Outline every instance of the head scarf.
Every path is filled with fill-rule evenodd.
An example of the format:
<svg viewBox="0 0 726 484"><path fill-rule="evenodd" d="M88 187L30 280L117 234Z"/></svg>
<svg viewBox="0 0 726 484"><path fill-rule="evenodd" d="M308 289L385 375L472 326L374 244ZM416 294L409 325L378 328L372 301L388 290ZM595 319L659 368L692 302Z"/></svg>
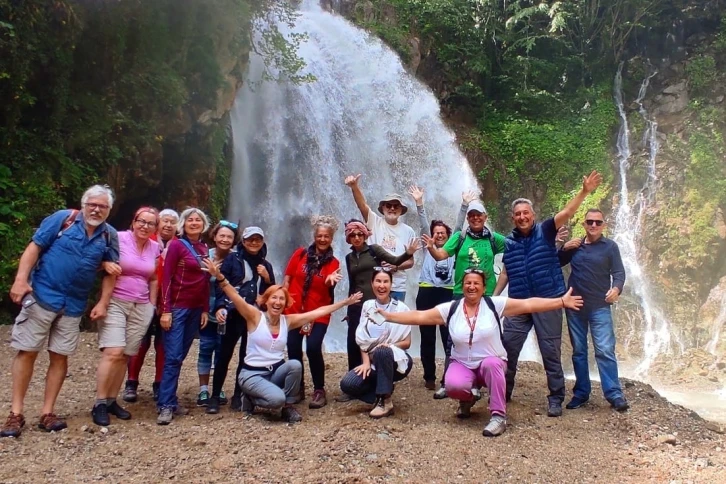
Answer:
<svg viewBox="0 0 726 484"><path fill-rule="evenodd" d="M370 236L370 232L366 226L366 225L361 222L357 221L352 221L347 223L345 227L345 234L346 242L350 242L349 237L355 230L358 230L363 233L363 234L366 239Z"/></svg>

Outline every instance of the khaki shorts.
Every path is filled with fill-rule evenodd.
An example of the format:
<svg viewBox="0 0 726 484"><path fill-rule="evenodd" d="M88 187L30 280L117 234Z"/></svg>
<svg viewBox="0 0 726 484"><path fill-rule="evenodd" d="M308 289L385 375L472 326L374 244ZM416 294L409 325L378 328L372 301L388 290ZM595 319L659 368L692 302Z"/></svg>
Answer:
<svg viewBox="0 0 726 484"><path fill-rule="evenodd" d="M142 341L150 325L155 307L150 303L136 303L112 298L109 304L106 318L98 323L98 343L100 349L109 348L125 348L124 355L133 356L137 354Z"/></svg>
<svg viewBox="0 0 726 484"><path fill-rule="evenodd" d="M42 308L37 302L28 307L24 307L16 318L11 337L11 347L21 351L38 352L42 350L46 339L48 340L48 350L61 355L70 356L76 351L79 343L81 316L71 317Z"/></svg>

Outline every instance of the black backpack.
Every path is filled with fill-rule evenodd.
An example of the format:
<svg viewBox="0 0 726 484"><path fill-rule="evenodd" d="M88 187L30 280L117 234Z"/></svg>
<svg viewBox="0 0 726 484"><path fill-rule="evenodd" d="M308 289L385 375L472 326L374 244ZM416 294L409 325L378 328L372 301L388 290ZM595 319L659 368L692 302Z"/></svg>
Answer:
<svg viewBox="0 0 726 484"><path fill-rule="evenodd" d="M503 334L502 325L498 314L492 300L489 296L483 296L484 301L494 315L498 326L501 340L503 341ZM445 323L448 329L448 327L451 319L461 303L461 299L456 299L458 300L453 301L446 319Z"/></svg>

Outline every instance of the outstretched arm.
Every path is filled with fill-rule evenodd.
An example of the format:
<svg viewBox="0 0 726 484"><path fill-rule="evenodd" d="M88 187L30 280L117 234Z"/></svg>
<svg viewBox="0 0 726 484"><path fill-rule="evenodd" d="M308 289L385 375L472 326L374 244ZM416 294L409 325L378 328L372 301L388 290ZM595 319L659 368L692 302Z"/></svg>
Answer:
<svg viewBox="0 0 726 484"><path fill-rule="evenodd" d="M248 304L244 298L240 296L233 286L229 282L221 273L218 265L208 258L201 260L208 270L210 275L216 278L216 282L219 287L234 306L242 317L247 321L248 327L256 327L261 318L261 313L259 309L252 305Z"/></svg>
<svg viewBox="0 0 726 484"><path fill-rule="evenodd" d="M434 308L428 310L422 311L415 310L399 312L388 312L378 309L378 310L384 317L388 321L400 324L409 325L441 325L445 323L438 309Z"/></svg>
<svg viewBox="0 0 726 484"><path fill-rule="evenodd" d="M317 319L332 313L346 306L359 302L362 298L362 293L358 292L349 297L344 300L334 304L321 307L315 310L300 314L287 315L287 319L288 329L294 329L299 328L306 324L314 321Z"/></svg>
<svg viewBox="0 0 726 484"><path fill-rule="evenodd" d="M362 216L365 223L367 223L370 210L370 208L367 203L364 195L359 186L359 179L363 175L359 174L357 175L353 175L346 177L345 184L351 188L353 194L354 200Z"/></svg>
<svg viewBox="0 0 726 484"><path fill-rule="evenodd" d="M558 229L567 223L568 220L573 216L587 196L599 186L602 181L602 175L596 171L592 171L589 176L583 176L583 181L582 188L574 198L568 202L564 208L554 216L555 226Z"/></svg>
<svg viewBox="0 0 726 484"><path fill-rule="evenodd" d="M427 235L423 235L422 239L427 249L431 255L436 261L440 261L448 259L450 256L446 250L442 247L440 248L435 246L433 238Z"/></svg>
<svg viewBox="0 0 726 484"><path fill-rule="evenodd" d="M508 298L503 313L504 316L512 316L524 314L535 313L567 308L577 310L584 304L581 296L572 296L572 288L570 288L565 295L559 298L539 298L517 299Z"/></svg>

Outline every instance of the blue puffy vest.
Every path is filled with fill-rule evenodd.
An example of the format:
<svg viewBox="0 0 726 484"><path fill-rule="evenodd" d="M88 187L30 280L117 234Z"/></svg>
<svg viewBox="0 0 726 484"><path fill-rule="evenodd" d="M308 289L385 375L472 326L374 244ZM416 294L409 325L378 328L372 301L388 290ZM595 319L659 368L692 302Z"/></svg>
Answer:
<svg viewBox="0 0 726 484"><path fill-rule="evenodd" d="M505 241L506 247L503 259L509 281L509 297L521 299L532 297L561 297L566 291L565 284L558 257L558 252L554 242L546 240L540 223L536 223L528 236L524 236L515 228Z"/></svg>

